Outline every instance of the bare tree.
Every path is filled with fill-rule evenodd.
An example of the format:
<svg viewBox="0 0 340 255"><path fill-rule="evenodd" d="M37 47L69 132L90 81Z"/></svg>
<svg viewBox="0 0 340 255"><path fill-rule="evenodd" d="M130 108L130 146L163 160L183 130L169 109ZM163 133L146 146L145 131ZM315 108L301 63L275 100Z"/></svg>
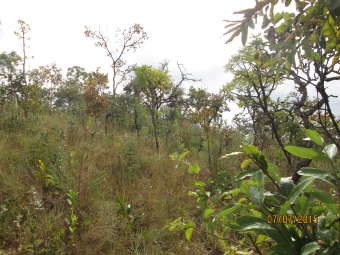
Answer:
<svg viewBox="0 0 340 255"><path fill-rule="evenodd" d="M102 30L100 28L96 31L91 30L90 28L85 26L85 31L84 33L86 37L91 38L95 40L95 45L104 49L107 55L111 61L111 66L113 74L112 81L113 85L113 89L112 106L115 106L116 93L118 86L128 79L128 74L133 71L137 64L128 65L126 60L122 56L131 50L134 52L143 45L148 38L147 34L139 24L135 24L127 29L122 30L118 29L115 36L118 47L111 50L108 44L109 42L109 37L104 35ZM105 118L105 131L107 134L108 122L108 118L113 115L113 111L111 107L111 112L107 112Z"/></svg>

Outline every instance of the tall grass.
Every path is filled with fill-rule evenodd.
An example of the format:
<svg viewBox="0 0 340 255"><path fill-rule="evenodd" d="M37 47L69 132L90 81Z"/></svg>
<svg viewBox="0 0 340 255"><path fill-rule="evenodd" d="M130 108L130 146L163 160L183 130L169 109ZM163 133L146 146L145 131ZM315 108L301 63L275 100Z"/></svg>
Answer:
<svg viewBox="0 0 340 255"><path fill-rule="evenodd" d="M202 214L193 197L187 196L190 186L187 171L178 169L168 155L172 152L184 149L177 135L167 137L168 145L164 139L159 154L155 152L153 138L147 130L143 130L138 138L135 132L117 129L106 135L102 132L103 128L100 122L96 136L91 137L85 125L71 114L55 112L31 117L26 120L14 114L0 116L0 145L0 254L96 254L208 254L220 254L218 242L203 234L196 234L190 243L185 241L181 233L163 230L164 225L180 215L195 217ZM119 206L115 197L119 198L127 205L132 205L131 217L143 212L147 213L135 224L131 224L128 219L117 213ZM193 148L193 152L188 155L188 159L203 166L203 178L208 179L212 174L207 167L207 155ZM76 203L73 207L68 199L71 190L77 193ZM237 163L229 168L236 169Z"/></svg>

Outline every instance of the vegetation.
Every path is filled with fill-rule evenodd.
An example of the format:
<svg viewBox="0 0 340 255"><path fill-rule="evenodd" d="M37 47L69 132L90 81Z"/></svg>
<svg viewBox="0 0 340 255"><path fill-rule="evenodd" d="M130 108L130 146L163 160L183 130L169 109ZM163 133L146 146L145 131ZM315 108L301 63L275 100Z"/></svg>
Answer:
<svg viewBox="0 0 340 255"><path fill-rule="evenodd" d="M127 30L118 30L115 38L122 38L121 50L109 51L108 38L100 31L93 31L86 27L85 36L95 39L95 45L103 48L112 61L113 79L113 95L108 90L108 75L100 72L100 68L89 72L78 66L69 67L65 78L56 63L27 70L26 36L31 27L19 19L20 32L15 33L23 43L23 57L14 52L0 54L0 151L1 172L0 176L0 254L305 254L340 254L340 177L339 168L340 130L339 121L330 105L326 83L339 79L338 46L340 1L295 1L297 13L273 12L279 1L262 0L253 8L237 12L244 15L243 20L230 22L228 33L233 32L228 43L240 34L244 46L228 62L224 68L234 76L217 94L191 86L188 92L183 89L183 82L198 82L179 63L180 81L173 80L168 68L168 61L161 63L160 67L128 65L121 57L128 51L138 49L148 37L140 25L136 24ZM235 101L243 112L235 117L233 127L223 120L222 113L229 110L228 101ZM263 17L262 30L269 26L264 39L259 35L253 37L247 45L248 27L254 28L259 15ZM273 98L273 92L289 80L294 82L296 90L283 98ZM310 87L316 89L317 97L310 99ZM123 92L117 93L118 85L124 86ZM281 3L290 6L291 2L286 0Z"/></svg>

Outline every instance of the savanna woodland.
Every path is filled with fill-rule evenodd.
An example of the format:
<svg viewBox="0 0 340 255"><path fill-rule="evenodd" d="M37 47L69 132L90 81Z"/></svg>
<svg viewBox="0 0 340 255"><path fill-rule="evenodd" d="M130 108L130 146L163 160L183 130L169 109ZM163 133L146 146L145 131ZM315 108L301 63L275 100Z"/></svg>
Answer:
<svg viewBox="0 0 340 255"><path fill-rule="evenodd" d="M177 64L181 79L174 80L168 70L168 61L162 62L159 67L130 65L124 58L127 52L134 52L147 43L148 33L138 23L124 30L117 30L116 37L122 47L111 49L108 38L100 30L84 27L84 40L90 40L106 54L111 63L112 88L107 77L99 68L90 72L79 66L68 67L66 78L55 63L29 70L27 63L30 58L27 46L31 26L21 19L15 34L22 45L22 52L3 52L0 56L0 149L0 254L279 254L314 254L323 255L340 254L340 192L339 174L340 125L330 101L339 100L327 89L338 85L340 78L340 0L257 0L252 7L235 13L236 20L226 20L226 47L232 40L241 40L243 47L225 63L225 71L234 75L216 94L194 87L198 79L186 71L185 66ZM222 113L227 112L232 101L242 109L229 124L222 119ZM288 81L296 87L283 98L274 98L272 94L279 86L283 88ZM185 82L193 85L187 92L182 88ZM248 30L257 28L260 33L253 36Z"/></svg>

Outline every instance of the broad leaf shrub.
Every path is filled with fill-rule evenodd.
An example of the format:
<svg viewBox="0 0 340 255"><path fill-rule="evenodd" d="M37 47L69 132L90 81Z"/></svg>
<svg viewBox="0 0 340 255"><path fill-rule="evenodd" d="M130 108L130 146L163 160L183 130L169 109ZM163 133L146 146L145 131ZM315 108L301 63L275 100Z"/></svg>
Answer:
<svg viewBox="0 0 340 255"><path fill-rule="evenodd" d="M205 223L198 227L199 219L187 220L179 218L164 227L170 230L180 229L185 231L186 240L190 240L194 230L200 231L213 236L220 240L226 254L301 254L305 255L310 254L340 254L339 232L340 228L339 207L339 175L334 168L332 161L337 152L336 146L332 144L327 146L321 151L294 146L288 146L284 149L297 157L328 161L331 163L332 173L324 170L312 168L301 168L299 174L303 176L301 181L296 186L290 177L282 177L279 168L268 160L262 152L252 144L255 138L250 134L245 137L241 146L243 152L234 152L221 157L227 160L240 154L246 154L248 158L241 163L241 169L249 168L240 173L236 178L235 188L224 192L212 189L210 183L205 183L199 180L200 167L196 164L191 164L184 159L188 151L180 155L174 154L170 157L178 162L177 167L189 167L188 172L196 177L192 182L198 189L188 194L196 196L200 207L204 209L204 215ZM321 146L323 141L316 131L305 129L308 139ZM329 192L316 188L313 182L317 179L322 180L329 188Z"/></svg>

